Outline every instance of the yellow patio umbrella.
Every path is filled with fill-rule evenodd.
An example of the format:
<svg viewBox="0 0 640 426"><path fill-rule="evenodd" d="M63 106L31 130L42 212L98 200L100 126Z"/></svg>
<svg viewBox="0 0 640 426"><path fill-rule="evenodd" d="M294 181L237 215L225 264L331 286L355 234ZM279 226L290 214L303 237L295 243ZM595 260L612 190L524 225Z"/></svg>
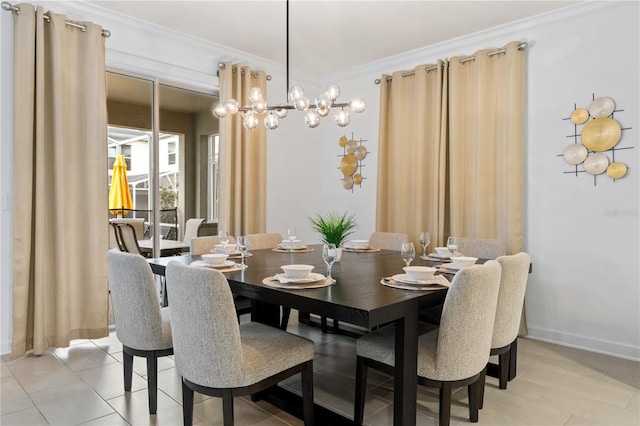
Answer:
<svg viewBox="0 0 640 426"><path fill-rule="evenodd" d="M114 162L111 185L109 196L109 208L112 214L119 214L124 213L123 210L129 210L133 208L133 205L128 183L126 171L126 163L123 155L119 154Z"/></svg>

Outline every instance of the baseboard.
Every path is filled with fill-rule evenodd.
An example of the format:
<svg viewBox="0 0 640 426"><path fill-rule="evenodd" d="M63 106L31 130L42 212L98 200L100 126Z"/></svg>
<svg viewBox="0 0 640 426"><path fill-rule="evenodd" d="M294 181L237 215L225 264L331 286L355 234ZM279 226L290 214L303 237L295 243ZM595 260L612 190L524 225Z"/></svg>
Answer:
<svg viewBox="0 0 640 426"><path fill-rule="evenodd" d="M5 340L0 343L0 355L10 354L11 352L11 340Z"/></svg>
<svg viewBox="0 0 640 426"><path fill-rule="evenodd" d="M640 347L591 337L578 335L540 328L532 327L529 323L527 338L544 341L561 345L604 354L620 358L636 361L640 361Z"/></svg>

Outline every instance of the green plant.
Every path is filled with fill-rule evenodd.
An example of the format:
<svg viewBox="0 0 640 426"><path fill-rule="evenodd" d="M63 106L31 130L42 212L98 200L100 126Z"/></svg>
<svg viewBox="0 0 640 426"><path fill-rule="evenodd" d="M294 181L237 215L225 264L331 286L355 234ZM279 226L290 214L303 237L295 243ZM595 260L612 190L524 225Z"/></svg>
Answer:
<svg viewBox="0 0 640 426"><path fill-rule="evenodd" d="M343 244L354 231L357 226L357 223L354 215L349 215L346 213L340 215L336 213L330 213L325 216L319 215L314 218L309 218L313 230L321 234L323 243L332 243L339 247Z"/></svg>

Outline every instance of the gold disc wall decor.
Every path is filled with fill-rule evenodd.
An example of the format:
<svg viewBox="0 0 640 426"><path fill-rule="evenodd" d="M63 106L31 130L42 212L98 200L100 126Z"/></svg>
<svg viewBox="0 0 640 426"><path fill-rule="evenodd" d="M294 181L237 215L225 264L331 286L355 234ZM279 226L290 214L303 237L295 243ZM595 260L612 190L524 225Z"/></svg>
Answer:
<svg viewBox="0 0 640 426"><path fill-rule="evenodd" d="M359 185L361 184L362 180L362 176L358 173L359 174L355 174L353 177L354 184Z"/></svg>
<svg viewBox="0 0 640 426"><path fill-rule="evenodd" d="M584 145L588 150L599 152L608 150L614 147L620 139L621 135L621 130L620 126L616 120L608 118L596 118L585 125L582 131L581 137Z"/></svg>
<svg viewBox="0 0 640 426"><path fill-rule="evenodd" d="M352 176L355 172L357 168L357 158L352 154L348 154L343 156L340 163L340 167L341 171L345 177Z"/></svg>
<svg viewBox="0 0 640 426"><path fill-rule="evenodd" d="M586 122L589 117L589 113L588 109L580 108L573 111L570 118L573 123L576 124L582 124Z"/></svg>
<svg viewBox="0 0 640 426"><path fill-rule="evenodd" d="M351 139L352 140L347 141L346 146L346 150L348 154L352 154L356 151L357 147L357 143L355 140Z"/></svg>
<svg viewBox="0 0 640 426"><path fill-rule="evenodd" d="M357 147L354 154L359 161L361 161L366 157L367 153L367 149L363 146L362 145Z"/></svg>
<svg viewBox="0 0 640 426"><path fill-rule="evenodd" d="M623 163L619 162L615 162L613 163L612 163L608 166L606 171L608 176L614 179L619 179L626 175L627 170L627 166Z"/></svg>
<svg viewBox="0 0 640 426"><path fill-rule="evenodd" d="M345 177L343 180L343 185L344 189L348 189L346 190L352 189L352 188L354 184L354 180L352 176L345 176Z"/></svg>
<svg viewBox="0 0 640 426"><path fill-rule="evenodd" d="M346 146L347 142L347 137L345 136L341 136L339 140L339 146L344 148Z"/></svg>

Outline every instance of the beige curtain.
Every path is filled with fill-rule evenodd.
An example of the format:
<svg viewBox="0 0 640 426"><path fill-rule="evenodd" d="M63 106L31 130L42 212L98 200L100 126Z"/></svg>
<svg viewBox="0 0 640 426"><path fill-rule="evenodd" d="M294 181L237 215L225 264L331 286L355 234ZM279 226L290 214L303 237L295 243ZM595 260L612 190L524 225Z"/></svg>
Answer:
<svg viewBox="0 0 640 426"><path fill-rule="evenodd" d="M108 336L107 317L108 289L106 252L108 248L107 213L108 185L106 179L106 90L104 60L104 39L99 26L86 22L87 31L65 25L65 16L48 13L51 22L45 22L43 8L21 3L19 14L14 13L14 89L13 286L13 329L12 356L17 357L28 351L41 355L47 347L65 347L72 339Z"/></svg>
<svg viewBox="0 0 640 426"><path fill-rule="evenodd" d="M524 140L525 50L518 50L519 42L513 42L504 47L507 52L486 56L497 49L477 51L474 55L475 59L462 62L465 58L455 57L450 59L449 120L449 152L448 175L450 180L448 213L450 234L474 238L495 238L505 241L508 254L517 253L523 249L524 173Z"/></svg>
<svg viewBox="0 0 640 426"><path fill-rule="evenodd" d="M430 231L432 241L439 241L444 233L445 205L445 194L447 98L447 63L439 60L436 65L421 65L410 71L397 71L391 76L383 75L380 84L380 112L376 230L381 231L407 233L419 248L419 238L421 231Z"/></svg>
<svg viewBox="0 0 640 426"><path fill-rule="evenodd" d="M266 129L261 123L253 130L248 130L243 127L241 114L237 113L226 117L220 121L220 168L219 229L228 231L233 235L242 235L266 232ZM232 98L236 100L242 105L249 105L248 92L253 87L259 87L266 98L266 76L264 71L254 71L247 67L232 64L228 62L219 72L220 100Z"/></svg>

